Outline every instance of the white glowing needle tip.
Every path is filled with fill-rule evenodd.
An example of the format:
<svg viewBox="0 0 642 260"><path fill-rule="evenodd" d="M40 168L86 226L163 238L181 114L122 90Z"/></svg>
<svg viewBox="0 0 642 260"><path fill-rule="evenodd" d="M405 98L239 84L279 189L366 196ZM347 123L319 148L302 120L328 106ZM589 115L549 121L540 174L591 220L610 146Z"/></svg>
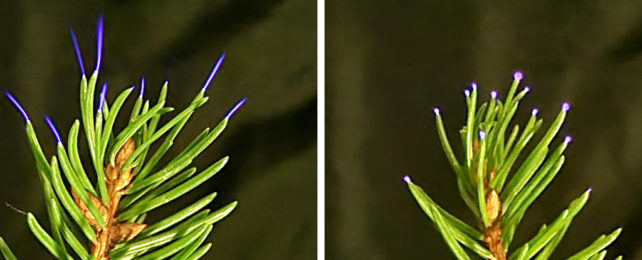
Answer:
<svg viewBox="0 0 642 260"><path fill-rule="evenodd" d="M514 80L519 81L521 81L523 78L523 73L520 71L516 71L513 76Z"/></svg>
<svg viewBox="0 0 642 260"><path fill-rule="evenodd" d="M563 111L569 111L570 109L570 104L568 102L564 102L566 103L563 103L562 108Z"/></svg>

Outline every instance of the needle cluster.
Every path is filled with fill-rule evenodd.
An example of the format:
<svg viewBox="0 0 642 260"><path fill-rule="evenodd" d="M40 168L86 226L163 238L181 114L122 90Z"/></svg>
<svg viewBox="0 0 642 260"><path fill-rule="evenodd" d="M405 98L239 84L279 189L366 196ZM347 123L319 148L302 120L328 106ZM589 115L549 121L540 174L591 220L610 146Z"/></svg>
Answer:
<svg viewBox="0 0 642 260"><path fill-rule="evenodd" d="M7 97L24 117L27 139L35 159L38 176L41 182L51 230L46 230L32 213L26 213L28 227L43 246L57 259L198 259L210 249L212 243L204 243L215 224L233 211L237 204L236 200L212 212L207 207L217 194L212 193L173 213L152 223L146 221L147 215L154 210L179 198L214 176L227 164L229 157L223 157L200 172L191 165L193 160L215 141L227 126L231 117L244 103L244 98L212 129L206 128L173 158L165 158L172 145L195 111L207 102L206 91L220 67L226 55L219 58L204 85L189 104L177 114L161 123L161 117L169 114L175 109L166 105L168 82L163 85L157 101L147 100L144 94L145 80L141 80L139 93L125 126L118 130L114 126L121 109L136 86L124 90L111 102L107 99L108 85L103 83L98 99L98 106L93 105L101 65L104 27L102 17L98 20L96 68L88 78L76 36L71 30L72 39L81 70L80 87L80 120L75 120L68 132L66 143L51 118L45 117L57 143L56 153L48 159L43 151L28 113L11 93L6 93ZM90 169L84 166L78 146L78 137L82 127L86 138ZM7 260L17 259L5 241L0 237L0 251ZM168 163L160 163L162 158Z"/></svg>
<svg viewBox="0 0 642 260"><path fill-rule="evenodd" d="M457 156L450 145L444 126L440 110L435 108L437 132L446 156L455 173L460 195L478 220L477 225L470 225L454 216L441 207L407 176L404 179L416 201L427 216L431 219L457 259L475 259L479 258L500 260L549 259L570 226L572 221L588 200L591 188L584 192L567 207L558 217L548 224L544 224L532 238L522 245L513 245L513 239L519 225L527 210L552 181L563 166L565 159L564 153L572 138L568 136L553 144L571 107L568 103L563 103L560 111L543 135L530 151L524 150L544 123L538 116L538 109L532 109L530 118L523 128L516 124L510 127L512 119L517 111L520 102L530 90L528 86L517 91L524 75L520 72L516 72L506 98L502 102L495 91L490 92L490 100L479 105L477 84L473 83L470 88L464 91L468 111L466 122L460 131L463 155ZM573 260L580 259L603 259L606 254L606 247L614 241L622 231L620 227L610 234L602 236L586 247L568 258ZM518 165L517 161L520 157L525 158Z"/></svg>

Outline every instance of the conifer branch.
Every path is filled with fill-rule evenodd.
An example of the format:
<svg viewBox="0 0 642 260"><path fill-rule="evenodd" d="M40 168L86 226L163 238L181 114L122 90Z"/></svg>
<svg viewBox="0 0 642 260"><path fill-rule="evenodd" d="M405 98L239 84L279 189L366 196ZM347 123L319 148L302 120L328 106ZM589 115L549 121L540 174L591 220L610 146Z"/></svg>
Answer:
<svg viewBox="0 0 642 260"><path fill-rule="evenodd" d="M160 118L175 109L166 105L168 82L163 85L157 102L153 104L144 97L145 79L141 79L140 90L126 126L120 130L115 129L115 123L121 109L136 86L123 90L111 104L107 98L108 84L103 82L96 107L94 101L101 66L104 25L102 16L98 19L96 67L88 79L75 31L70 30L72 41L81 71L80 90L81 120L75 120L69 131L66 145L52 118L44 117L56 141L56 154L48 161L41 147L30 117L17 99L10 93L6 92L6 97L18 110L25 121L27 138L36 162L37 172L41 182L51 230L46 230L31 212L26 214L28 227L44 247L57 259L92 259L96 260L115 259L198 259L208 251L212 244L203 244L216 223L232 212L237 204L236 200L213 212L205 208L215 197L217 193L210 194L166 217L154 223L147 223L146 216L151 211L182 196L211 178L225 166L230 157L226 156L199 173L195 167L190 167L193 160L215 141L227 126L233 114L246 102L243 98L222 120L213 130L207 128L176 156L163 166L159 164L172 146L174 140L185 126L194 112L208 101L206 91L221 67L226 54L219 58L203 86L187 107L165 123L161 124ZM90 159L96 182L92 183L88 175L91 171L84 168L78 148L78 136L82 126L85 133ZM17 259L5 241L0 236L0 250L5 259ZM151 149L152 145L161 142L157 149Z"/></svg>
<svg viewBox="0 0 642 260"><path fill-rule="evenodd" d="M491 100L478 106L478 88L476 83L472 83L471 88L464 91L468 111L465 124L460 132L463 150L463 154L461 159L454 153L446 133L441 113L438 107L434 109L437 132L447 159L454 171L461 197L477 218L479 229L474 228L453 216L432 200L420 187L413 183L409 176L403 177L411 193L424 213L432 220L457 259L470 259L470 253L485 259L501 260L512 259L549 259L570 226L571 222L588 200L591 190L588 190L575 200L551 223L543 226L537 234L527 242L516 249L512 250L512 241L518 226L529 207L547 187L560 170L565 160L564 152L571 140L568 135L554 150L550 151L550 146L563 124L570 107L569 103L563 103L561 110L535 147L526 155L524 160L516 167L517 160L544 122L537 117L539 110L535 108L520 134L520 125L515 125L508 131L510 123L518 108L520 102L531 89L525 86L521 91L517 90L523 78L522 72L516 72L513 76L513 81L504 101L499 100L496 90L490 92ZM603 259L607 253L605 249L620 235L621 227L611 234L601 236L592 244L567 259Z"/></svg>

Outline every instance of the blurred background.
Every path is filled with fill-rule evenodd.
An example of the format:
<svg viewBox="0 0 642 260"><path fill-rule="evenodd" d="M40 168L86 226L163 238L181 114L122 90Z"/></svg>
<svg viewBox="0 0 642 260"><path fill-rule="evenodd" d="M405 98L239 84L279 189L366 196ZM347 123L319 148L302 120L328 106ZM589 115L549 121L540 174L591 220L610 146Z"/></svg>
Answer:
<svg viewBox="0 0 642 260"><path fill-rule="evenodd" d="M214 246L205 259L312 259L316 257L316 14L316 2L295 0L241 1L216 0L158 1L9 1L0 1L0 75L2 89L14 93L30 113L45 152L50 157L54 151L54 141L42 117L47 114L54 119L65 137L74 119L79 118L78 97L79 71L68 30L72 25L78 35L88 71L93 71L95 59L95 24L100 12L105 14L105 43L102 72L100 82L107 81L110 87L109 99L113 100L120 91L139 82L143 74L147 80L147 95L154 101L164 80L170 81L168 104L178 110L184 108L198 92L216 60L223 51L227 52L226 60L209 91L210 101L194 115L175 143L167 159L175 155L205 127L216 125L241 98L248 97L248 102L234 117L224 134L194 162L200 170L227 154L231 157L227 167L199 188L169 206L160 208L150 219L157 219L215 190L219 195L210 208L217 208L237 199L240 205L232 214L217 225L209 239ZM1 128L0 159L3 168L0 183L0 232L20 259L47 259L51 258L28 230L24 216L4 206L5 201L21 210L34 212L41 223L48 223L40 185L24 132L23 121L15 109L3 98L0 107ZM133 99L120 114L128 115Z"/></svg>
<svg viewBox="0 0 642 260"><path fill-rule="evenodd" d="M621 253L627 259L642 259L642 110L642 1L520 1L518 5L515 1L350 1L328 0L327 5L327 187L327 259L454 259L442 238L412 198L401 178L408 173L438 203L454 214L472 223L472 215L458 195L455 177L443 153L437 136L432 108L440 106L453 147L460 147L456 134L464 122L465 106L463 91L473 81L478 82L484 100L493 88L504 98L515 70L525 71L525 82L533 91L521 102L515 122L523 125L532 108L539 107L545 126L549 125L565 100L573 104L568 119L554 144L560 143L564 135L572 135L574 140L567 150L566 164L547 190L531 207L517 232L517 246L533 235L541 225L551 221L575 198L591 186L593 190L590 200L577 217L553 258L561 259L588 245L601 234L623 226L624 231L609 252L608 260Z"/></svg>

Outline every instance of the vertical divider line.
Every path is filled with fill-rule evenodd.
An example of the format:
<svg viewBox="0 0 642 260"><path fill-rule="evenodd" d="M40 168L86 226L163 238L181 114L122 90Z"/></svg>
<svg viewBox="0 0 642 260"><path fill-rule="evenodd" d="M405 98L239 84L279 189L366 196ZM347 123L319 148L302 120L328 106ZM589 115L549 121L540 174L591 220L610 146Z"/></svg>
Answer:
<svg viewBox="0 0 642 260"><path fill-rule="evenodd" d="M325 0L317 0L317 260L325 260Z"/></svg>

